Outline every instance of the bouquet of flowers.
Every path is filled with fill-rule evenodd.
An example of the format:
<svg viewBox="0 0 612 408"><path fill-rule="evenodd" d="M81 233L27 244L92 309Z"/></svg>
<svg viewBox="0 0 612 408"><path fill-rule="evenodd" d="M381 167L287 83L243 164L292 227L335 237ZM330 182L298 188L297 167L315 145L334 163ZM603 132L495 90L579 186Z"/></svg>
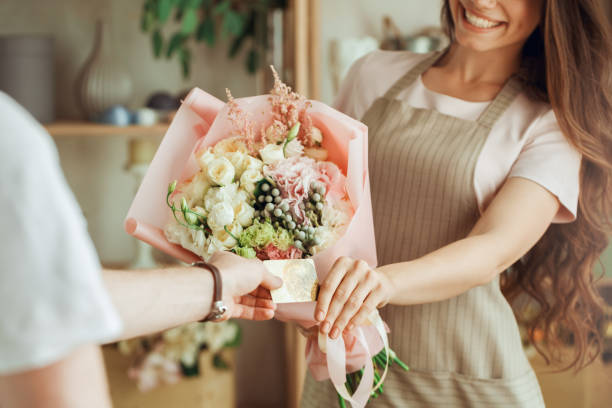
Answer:
<svg viewBox="0 0 612 408"><path fill-rule="evenodd" d="M319 282L323 280L335 261L342 255L362 259L373 267L377 265L367 163L367 127L317 101L308 101L283 84L275 73L275 85L270 95L234 99L229 92L227 105L196 88L186 98L174 119L141 185L126 219L126 230L136 237L188 263L208 258L217 250L232 251L244 257L283 262L308 258L315 264ZM334 340L327 337L309 338L307 346L307 361L314 378L320 381L330 378L338 392L341 406L347 401L359 408L382 391L382 385L389 363L400 362L388 346L386 327L376 311L369 322ZM294 321L306 328L316 325L314 317L315 299L278 304L276 319Z"/></svg>
<svg viewBox="0 0 612 408"><path fill-rule="evenodd" d="M290 92L275 74L275 86L270 97L273 122L256 133L255 126L229 93L228 114L234 123L237 134L219 141L213 146L199 148L195 153L199 169L192 177L178 184L176 180L169 185L166 202L172 213L172 218L164 230L167 239L206 259L219 250L231 251L246 258L258 258L263 260L296 259L314 256L334 243L343 235L353 215L353 209L346 192L346 178L335 163L326 160L328 151L322 147L323 135L306 114L308 105L299 95Z"/></svg>
<svg viewBox="0 0 612 408"><path fill-rule="evenodd" d="M219 369L224 369L229 367L219 352L226 347L235 347L239 345L241 340L241 334L239 326L232 322L210 323L202 323L194 322L168 330L158 334L121 341L117 344L119 352L124 355L133 358L127 375L136 382L140 391L145 392L153 389L162 384L174 384L184 377L192 377L200 374L199 357L203 350L212 352L213 366Z"/></svg>

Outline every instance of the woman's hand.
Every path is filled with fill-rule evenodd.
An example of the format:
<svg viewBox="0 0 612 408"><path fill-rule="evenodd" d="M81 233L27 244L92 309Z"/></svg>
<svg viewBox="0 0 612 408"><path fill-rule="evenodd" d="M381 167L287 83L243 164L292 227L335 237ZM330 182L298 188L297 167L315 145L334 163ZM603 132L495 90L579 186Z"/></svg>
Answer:
<svg viewBox="0 0 612 408"><path fill-rule="evenodd" d="M381 307L388 303L393 293L393 285L386 275L370 268L366 262L345 257L341 257L335 263L321 287L319 295L315 317L317 321L322 322L320 330L322 334L328 334L333 339L337 338L346 327L350 331L356 326L364 323L369 315L377 308Z"/></svg>
<svg viewBox="0 0 612 408"><path fill-rule="evenodd" d="M262 262L256 259L251 260L243 258L228 252L219 251L208 261L217 267L222 275L223 285L223 299L230 312L225 315L223 321L232 318L238 318L250 320L268 320L273 318L276 306L271 299L270 290L279 288L282 284L282 280L270 274L264 267Z"/></svg>

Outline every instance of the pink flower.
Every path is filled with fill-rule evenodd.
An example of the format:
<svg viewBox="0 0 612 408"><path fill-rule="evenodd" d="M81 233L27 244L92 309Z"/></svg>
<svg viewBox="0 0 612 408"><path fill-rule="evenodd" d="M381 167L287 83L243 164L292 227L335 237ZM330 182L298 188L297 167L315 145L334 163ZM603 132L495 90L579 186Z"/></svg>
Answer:
<svg viewBox="0 0 612 408"><path fill-rule="evenodd" d="M293 246L284 251L275 246L274 244L270 243L264 248L257 251L257 257L261 260L271 260L294 259L301 259L303 254L302 251Z"/></svg>

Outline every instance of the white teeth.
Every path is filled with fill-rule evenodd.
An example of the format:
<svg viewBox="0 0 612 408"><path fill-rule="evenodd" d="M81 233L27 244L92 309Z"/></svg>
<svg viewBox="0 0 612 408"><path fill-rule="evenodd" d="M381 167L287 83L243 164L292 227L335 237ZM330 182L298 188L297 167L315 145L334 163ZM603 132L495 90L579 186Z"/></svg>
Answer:
<svg viewBox="0 0 612 408"><path fill-rule="evenodd" d="M502 23L495 22L482 18L471 13L466 9L465 12L466 19L467 19L469 23L477 27L482 28L492 28L497 26L501 24Z"/></svg>

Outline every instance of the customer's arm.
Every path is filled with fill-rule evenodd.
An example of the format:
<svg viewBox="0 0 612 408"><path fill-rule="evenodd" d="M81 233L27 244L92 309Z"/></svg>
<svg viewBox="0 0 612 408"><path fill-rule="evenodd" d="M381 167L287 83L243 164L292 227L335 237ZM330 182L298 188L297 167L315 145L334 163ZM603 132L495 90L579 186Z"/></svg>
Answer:
<svg viewBox="0 0 612 408"><path fill-rule="evenodd" d="M123 271L125 270L104 270L103 275L104 281L115 307L123 321L124 331L120 338L128 338L159 331L185 323L200 320L209 313L212 303L214 282L210 272L201 268L187 267L177 267L165 269ZM267 273L261 261L244 259L230 253L217 253L210 261L219 269L222 276L223 299L229 310L225 316L254 320L267 320L274 316L274 305L267 290L281 286L281 280Z"/></svg>

